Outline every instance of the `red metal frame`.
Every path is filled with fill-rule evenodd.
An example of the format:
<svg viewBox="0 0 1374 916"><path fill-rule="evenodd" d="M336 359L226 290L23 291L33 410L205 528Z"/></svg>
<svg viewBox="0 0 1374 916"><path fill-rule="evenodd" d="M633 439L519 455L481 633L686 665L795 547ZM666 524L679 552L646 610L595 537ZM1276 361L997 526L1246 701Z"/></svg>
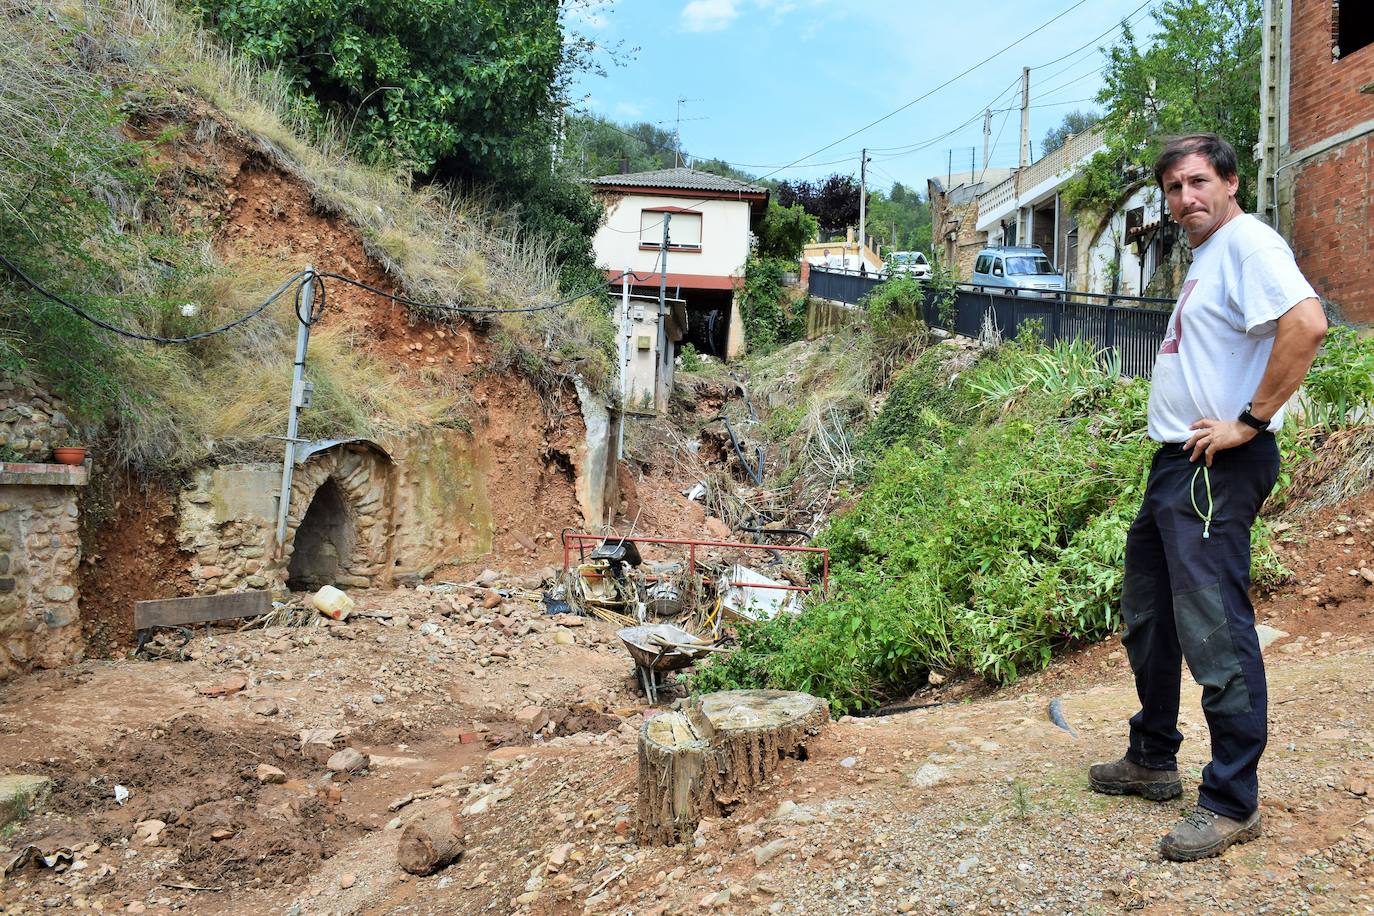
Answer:
<svg viewBox="0 0 1374 916"><path fill-rule="evenodd" d="M829 548L792 545L768 545L703 539L627 536L622 540L640 544L654 544L688 546L688 574L696 576L696 547L716 547L720 548L821 554L823 563L821 590L823 595L828 590ZM561 537L563 549L563 568L565 573L571 569L571 554L574 547L580 547L585 543L598 543L619 538L587 533L564 531ZM767 588L788 591L812 592L812 586L805 586L726 582L723 586L727 588L737 585L750 588Z"/></svg>

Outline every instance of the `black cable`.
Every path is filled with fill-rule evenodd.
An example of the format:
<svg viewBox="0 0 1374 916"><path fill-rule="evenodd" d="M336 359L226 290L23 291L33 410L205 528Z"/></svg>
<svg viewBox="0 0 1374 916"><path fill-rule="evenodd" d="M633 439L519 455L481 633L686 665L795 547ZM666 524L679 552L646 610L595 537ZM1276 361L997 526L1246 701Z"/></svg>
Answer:
<svg viewBox="0 0 1374 916"><path fill-rule="evenodd" d="M643 279L633 272L625 271L596 286L563 299L536 306L509 308L464 306L426 303L393 294L354 279L332 272L316 272L315 277L333 279L368 291L401 304L416 308L464 314L509 314L541 312L565 306L607 288L627 276L641 283L647 282L647 278Z"/></svg>
<svg viewBox="0 0 1374 916"><path fill-rule="evenodd" d="M83 319L103 329L128 338L159 344L183 344L205 339L231 330L262 314L269 306L310 273L302 271L292 276L259 305L245 314L222 326L195 334L182 337L160 337L126 329L107 322L91 314L75 304L51 292L30 277L5 256L0 253L0 263L26 285L42 296L70 310Z"/></svg>

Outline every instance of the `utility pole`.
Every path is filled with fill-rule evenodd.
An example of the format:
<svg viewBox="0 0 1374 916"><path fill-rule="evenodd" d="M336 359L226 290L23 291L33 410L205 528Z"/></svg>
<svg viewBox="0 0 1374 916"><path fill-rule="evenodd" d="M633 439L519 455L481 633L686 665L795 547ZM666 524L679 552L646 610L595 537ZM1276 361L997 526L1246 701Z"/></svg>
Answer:
<svg viewBox="0 0 1374 916"><path fill-rule="evenodd" d="M626 267L622 277L619 361L620 379L620 405L616 457L617 461L622 460L624 455L624 432L628 402L631 352L630 340L632 333L632 324L630 310L630 283L631 267Z"/></svg>
<svg viewBox="0 0 1374 916"><path fill-rule="evenodd" d="M1019 165L1023 168L1029 164L1030 154L1030 141L1029 137L1030 123L1029 109L1030 76L1031 68L1023 67L1021 118L1020 155Z"/></svg>
<svg viewBox="0 0 1374 916"><path fill-rule="evenodd" d="M985 110L983 132L983 169L985 173L988 167L991 135L991 125L992 113L990 108Z"/></svg>
<svg viewBox="0 0 1374 916"><path fill-rule="evenodd" d="M948 152L947 175L946 190L947 192L952 181L952 147Z"/></svg>
<svg viewBox="0 0 1374 916"><path fill-rule="evenodd" d="M976 167L976 147L972 146L970 148L970 178L969 183L971 184L975 183L974 178L977 170Z"/></svg>
<svg viewBox="0 0 1374 916"><path fill-rule="evenodd" d="M664 212L663 231L660 253L660 286L658 308L658 333L657 337L658 347L657 361L658 367L655 384L656 399L655 410L659 397L666 404L668 393L667 383L670 361L667 354L666 315L666 284L669 238L669 225L672 214Z"/></svg>
<svg viewBox="0 0 1374 916"><path fill-rule="evenodd" d="M869 160L866 148L861 151L861 189L859 223L858 241L859 247L859 259L861 264L865 240L866 200L866 166Z"/></svg>
<svg viewBox="0 0 1374 916"><path fill-rule="evenodd" d="M276 544L277 555L281 556L284 550L290 501L299 413L302 408L309 405L312 387L304 379L304 370L313 310L314 276L313 265L307 265L299 299L296 304L298 321L297 336L284 451L284 461L277 517ZM305 315L300 314L301 307L305 310Z"/></svg>

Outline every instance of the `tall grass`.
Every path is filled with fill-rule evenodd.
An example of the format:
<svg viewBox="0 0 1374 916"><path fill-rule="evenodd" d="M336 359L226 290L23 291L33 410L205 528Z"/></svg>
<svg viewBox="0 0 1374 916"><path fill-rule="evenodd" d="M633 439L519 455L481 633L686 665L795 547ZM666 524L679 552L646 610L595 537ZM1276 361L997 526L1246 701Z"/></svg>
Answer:
<svg viewBox="0 0 1374 916"><path fill-rule="evenodd" d="M348 125L317 118L278 75L257 69L214 42L164 0L94 0L58 6L2 0L0 119L8 128L0 150L0 232L5 250L44 284L123 327L167 337L194 332L247 311L301 265L240 254L218 257L206 235L182 232L156 189L171 179L166 162L152 155L160 141L211 144L226 140L257 150L305 185L316 206L357 226L364 246L411 299L506 308L557 298L558 276L547 245L522 235L515 220L480 197L414 185L404 169L367 166L348 155ZM0 277L0 369L55 389L66 398L90 435L104 428L114 463L171 472L223 451L251 451L282 432L295 326L288 299L239 330L189 346L155 347L116 338ZM440 373L415 373L368 357L358 331L331 320L313 334L308 373L317 386L316 404L303 418L307 435L380 435L435 423L464 423L465 395ZM567 372L578 371L596 387L609 383L612 331L601 298L588 298L572 309L478 321L501 339L507 367L530 373L543 391L554 392ZM168 126L167 135L147 144L128 140L126 119ZM449 321L451 314L430 311L426 320ZM182 317L185 304L195 304L195 317Z"/></svg>

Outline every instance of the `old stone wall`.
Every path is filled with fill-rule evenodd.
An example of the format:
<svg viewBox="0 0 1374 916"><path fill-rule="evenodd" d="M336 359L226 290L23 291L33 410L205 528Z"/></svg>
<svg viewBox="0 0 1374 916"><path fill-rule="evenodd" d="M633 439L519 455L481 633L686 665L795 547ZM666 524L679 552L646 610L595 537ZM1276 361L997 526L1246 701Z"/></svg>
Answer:
<svg viewBox="0 0 1374 916"><path fill-rule="evenodd" d="M85 467L5 463L0 470L0 680L32 667L57 667L80 659L83 650L78 605L80 547L78 496L86 480Z"/></svg>
<svg viewBox="0 0 1374 916"><path fill-rule="evenodd" d="M49 460L53 447L63 444L73 431L62 400L56 396L15 379L0 378L0 460L31 462L45 462Z"/></svg>

